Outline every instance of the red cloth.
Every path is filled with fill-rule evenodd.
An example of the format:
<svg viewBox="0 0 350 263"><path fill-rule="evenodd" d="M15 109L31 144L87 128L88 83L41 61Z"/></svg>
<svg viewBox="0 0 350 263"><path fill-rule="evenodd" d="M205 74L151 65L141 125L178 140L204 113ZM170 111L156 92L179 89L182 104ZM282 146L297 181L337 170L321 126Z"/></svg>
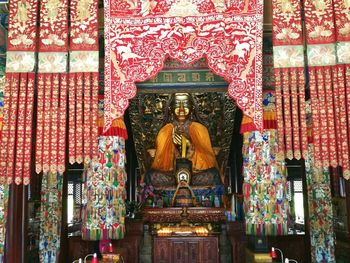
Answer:
<svg viewBox="0 0 350 263"><path fill-rule="evenodd" d="M121 117L128 106L128 100L134 97L136 93L135 82L143 81L152 78L162 69L165 58L170 57L183 62L190 63L202 57L207 58L209 68L215 73L223 77L230 83L228 93L236 102L246 115L252 117L259 130L263 129L263 121L261 100L262 94L262 16L263 4L262 0L237 2L233 1L213 1L201 0L197 1L181 0L163 1L165 0L149 1L106 0L105 5L105 110L105 131L110 127L113 119Z"/></svg>

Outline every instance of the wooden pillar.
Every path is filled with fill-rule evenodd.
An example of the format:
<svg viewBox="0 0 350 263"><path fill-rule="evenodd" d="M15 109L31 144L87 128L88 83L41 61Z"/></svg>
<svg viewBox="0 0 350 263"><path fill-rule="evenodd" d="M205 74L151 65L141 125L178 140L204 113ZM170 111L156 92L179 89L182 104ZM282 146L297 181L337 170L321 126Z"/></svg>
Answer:
<svg viewBox="0 0 350 263"><path fill-rule="evenodd" d="M350 231L350 178L349 180L345 180L346 197L347 216L347 222L348 228ZM349 230L348 233L348 238L350 241L350 232Z"/></svg>
<svg viewBox="0 0 350 263"><path fill-rule="evenodd" d="M10 263L14 262L18 263L22 263L26 262L25 256L27 248L27 199L28 199L27 195L28 187L23 185L24 184L19 185L11 184L9 191L8 209L7 228L6 236L5 257L5 262Z"/></svg>

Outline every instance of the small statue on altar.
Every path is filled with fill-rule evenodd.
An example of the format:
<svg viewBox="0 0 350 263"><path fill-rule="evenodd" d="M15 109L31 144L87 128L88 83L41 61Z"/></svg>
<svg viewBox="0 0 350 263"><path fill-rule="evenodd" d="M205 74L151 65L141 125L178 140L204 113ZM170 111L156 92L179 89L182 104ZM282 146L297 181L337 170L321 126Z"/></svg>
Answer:
<svg viewBox="0 0 350 263"><path fill-rule="evenodd" d="M189 186L199 188L214 187L222 184L215 155L207 128L197 120L199 119L196 115L195 106L191 96L187 93L175 93L171 98L167 106L167 110L165 119L166 123L160 130L156 138L156 144L154 158L150 169L145 176L145 181L146 185L152 185L155 189L176 188L182 180L184 178L177 178L179 168L186 166L191 171L190 180L186 181ZM191 189L192 198L193 193Z"/></svg>

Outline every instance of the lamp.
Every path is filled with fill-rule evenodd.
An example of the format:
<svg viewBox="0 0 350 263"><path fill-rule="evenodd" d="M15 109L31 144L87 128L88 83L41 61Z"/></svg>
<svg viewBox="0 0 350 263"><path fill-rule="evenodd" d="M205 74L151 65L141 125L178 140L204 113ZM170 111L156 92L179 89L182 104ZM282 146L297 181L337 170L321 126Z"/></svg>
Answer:
<svg viewBox="0 0 350 263"><path fill-rule="evenodd" d="M275 250L279 251L281 254L281 261L282 263L284 262L283 260L284 258L282 250L279 249L275 247L272 247L271 250L271 257L272 259L276 259L277 257L276 251Z"/></svg>
<svg viewBox="0 0 350 263"><path fill-rule="evenodd" d="M95 254L90 254L86 255L84 259L84 263L86 263L86 259L90 256L92 256L93 257L91 263L98 263L97 254L98 253L93 253Z"/></svg>
<svg viewBox="0 0 350 263"><path fill-rule="evenodd" d="M113 248L112 243L109 243L109 251L107 252L112 253L113 253Z"/></svg>
<svg viewBox="0 0 350 263"><path fill-rule="evenodd" d="M291 259L285 258L285 263L288 263L293 262L297 263L299 262L293 259Z"/></svg>

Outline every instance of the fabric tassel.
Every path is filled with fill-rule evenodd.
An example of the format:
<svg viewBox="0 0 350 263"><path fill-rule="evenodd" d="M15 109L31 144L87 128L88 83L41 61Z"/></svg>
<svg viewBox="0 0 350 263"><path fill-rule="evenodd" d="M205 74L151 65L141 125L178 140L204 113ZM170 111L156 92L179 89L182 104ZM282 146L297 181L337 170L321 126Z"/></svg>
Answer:
<svg viewBox="0 0 350 263"><path fill-rule="evenodd" d="M76 147L76 162L78 163L82 163L83 161L83 73L77 73L76 76L76 131L75 135Z"/></svg>
<svg viewBox="0 0 350 263"><path fill-rule="evenodd" d="M67 110L67 91L68 87L67 78L67 74L65 73L61 73L60 76L60 91L59 104L58 108L59 114L58 123L59 123L57 139L58 140L57 155L57 169L60 174L61 174L65 171L66 161L66 132Z"/></svg>
<svg viewBox="0 0 350 263"><path fill-rule="evenodd" d="M24 155L25 126L26 107L27 85L27 77L25 73L22 73L20 76L19 97L18 100L17 120L16 145L15 169L14 173L15 177L14 180L17 185L22 183Z"/></svg>
<svg viewBox="0 0 350 263"><path fill-rule="evenodd" d="M0 152L1 150L0 158L1 162L0 163L0 174L1 184L3 184L7 183L7 175L6 171L8 156L8 147L10 127L10 120L9 116L10 112L12 85L12 73L8 73L6 74L5 95L4 100L3 115L4 113L2 131L1 145Z"/></svg>
<svg viewBox="0 0 350 263"><path fill-rule="evenodd" d="M340 128L342 152L342 165L344 178L348 178L350 175L349 151L348 135L347 122L346 123L347 117L346 100L345 93L345 89L344 66L342 65L337 65L338 73L338 80L337 78L338 86L338 94L339 102L338 106L340 110Z"/></svg>
<svg viewBox="0 0 350 263"><path fill-rule="evenodd" d="M52 74L44 74L45 86L44 85L45 93L44 98L45 96L44 108L43 112L45 112L44 118L43 133L43 155L42 170L44 173L48 173L50 169L50 140L52 111L51 106L52 108L52 78L51 80Z"/></svg>
<svg viewBox="0 0 350 263"><path fill-rule="evenodd" d="M284 160L285 158L285 153L284 132L283 110L281 84L281 74L280 69L276 69L274 70L275 74L275 84L276 88L275 92L276 96L276 107L277 127L278 147L278 154L277 156L279 160Z"/></svg>
<svg viewBox="0 0 350 263"><path fill-rule="evenodd" d="M320 119L319 115L320 111L318 102L317 89L317 84L316 80L315 69L313 68L309 68L310 86L311 105L312 111L312 125L314 148L314 155L315 163L316 167L321 167L321 151L320 147L321 143L320 130L320 123L319 125Z"/></svg>
<svg viewBox="0 0 350 263"><path fill-rule="evenodd" d="M69 148L69 162L70 164L74 164L76 159L76 102L77 104L76 97L76 74L74 73L69 73L69 144L68 142Z"/></svg>
<svg viewBox="0 0 350 263"><path fill-rule="evenodd" d="M7 178L7 183L10 184L13 182L14 172L15 153L16 137L16 131L18 103L18 97L20 77L20 74L14 72L13 77L11 83L11 98L9 115L10 117L9 122L9 126L8 149L8 157L6 166L7 166L6 172Z"/></svg>
<svg viewBox="0 0 350 263"><path fill-rule="evenodd" d="M91 147L92 143L91 138L91 131L92 127L90 126L91 124L91 111L90 107L91 101L91 74L89 73L84 73L83 98L83 148L84 162L87 163L91 160Z"/></svg>
<svg viewBox="0 0 350 263"><path fill-rule="evenodd" d="M339 166L338 165L338 158L339 160L336 141L336 132L335 121L334 106L333 99L334 93L333 95L332 87L333 83L331 75L331 67L325 67L324 70L324 79L325 95L324 93L325 101L325 109L327 113L327 117L326 115L324 119L328 121L328 127L327 131L328 135L326 139L328 140L329 165L335 167Z"/></svg>
<svg viewBox="0 0 350 263"><path fill-rule="evenodd" d="M58 137L59 139L58 127L59 123L58 122L58 112L59 102L60 82L60 78L59 73L55 73L53 74L52 75L52 91L51 112L50 135L48 151L50 152L50 157L48 165L49 166L49 170L52 174L57 172L57 167Z"/></svg>
<svg viewBox="0 0 350 263"><path fill-rule="evenodd" d="M282 85L283 97L282 95L284 108L283 107L284 117L284 123L285 127L284 131L285 135L286 158L291 159L293 159L293 143L291 115L290 111L291 111L290 101L289 84L290 86L289 75L289 70L287 69L282 69Z"/></svg>
<svg viewBox="0 0 350 263"><path fill-rule="evenodd" d="M45 93L45 84L44 75L42 74L38 74L38 84L37 88L38 92L37 101L37 118L36 139L36 154L35 167L36 173L40 173L42 171L43 155L43 151L44 137L43 139L44 131L44 118L45 120L44 112L46 100Z"/></svg>
<svg viewBox="0 0 350 263"><path fill-rule="evenodd" d="M91 152L92 160L97 160L98 156L98 144L97 146L99 132L98 131L98 77L99 73L95 72L93 73L92 74L92 89L91 110L92 108L91 116L92 114L90 127L92 127L91 136ZM121 136L125 139L127 139L127 133L125 137Z"/></svg>
<svg viewBox="0 0 350 263"><path fill-rule="evenodd" d="M32 153L33 144L32 141L33 126L34 98L35 89L34 85L35 81L35 73L27 73L28 77L27 86L26 111L25 120L25 128L24 145L23 149L24 153L23 160L23 177L22 175L24 185L28 185L30 182L31 175Z"/></svg>
<svg viewBox="0 0 350 263"><path fill-rule="evenodd" d="M350 132L350 115L349 111L350 107L350 66L349 64L345 66L345 85L346 91L345 90L346 97L347 107L347 111L348 129L348 135ZM348 180L350 179L350 173L347 171L343 171L343 177Z"/></svg>
<svg viewBox="0 0 350 263"><path fill-rule="evenodd" d="M297 73L295 70L291 70L290 73L290 82L291 94L290 92L291 98L291 107L292 123L293 141L293 157L298 160L301 158L300 135L299 114L298 99L297 88L298 82L297 77Z"/></svg>
<svg viewBox="0 0 350 263"><path fill-rule="evenodd" d="M318 101L317 99L319 112L318 113L319 119L319 123L320 137L321 143L320 145L322 166L324 167L328 167L330 162L329 161L329 140L328 127L327 110L325 106L326 106L326 100L324 88L325 84L324 79L324 67L317 67L315 68L316 76L316 85L317 91L316 89Z"/></svg>
<svg viewBox="0 0 350 263"><path fill-rule="evenodd" d="M305 89L304 68L298 68L296 69L298 80L298 90L299 110L298 108L301 133L300 132L301 138L301 140L302 156L305 160L306 159L308 154L308 140L307 131L306 116Z"/></svg>

